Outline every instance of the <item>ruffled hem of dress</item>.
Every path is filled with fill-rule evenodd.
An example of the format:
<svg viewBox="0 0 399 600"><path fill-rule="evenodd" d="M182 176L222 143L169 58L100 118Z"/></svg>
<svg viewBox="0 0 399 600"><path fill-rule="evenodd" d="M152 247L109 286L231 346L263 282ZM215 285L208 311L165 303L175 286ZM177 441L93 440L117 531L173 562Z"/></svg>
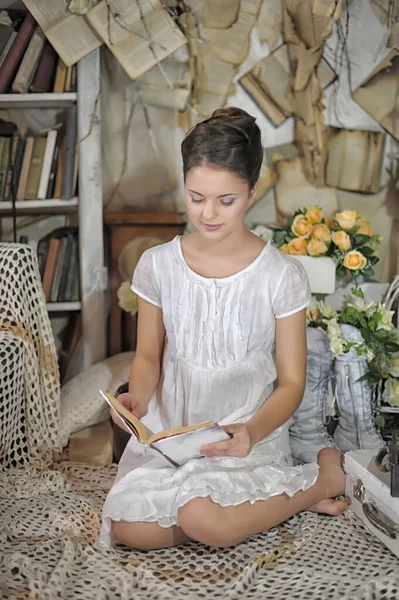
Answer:
<svg viewBox="0 0 399 600"><path fill-rule="evenodd" d="M151 496L159 494L161 490L143 490L141 495L128 494L125 502L120 498L115 499L117 504L107 507L107 501L104 506L102 530L98 544L98 548L105 549L111 544L111 519L117 521L123 520L130 522L157 522L161 527L166 528L179 524L177 517L179 509L191 500L198 498L210 497L212 501L221 506L234 506L247 502L253 504L258 501L264 501L276 495L287 494L290 498L299 491L304 491L313 485L317 478L319 469L316 462L298 467L288 467L289 471L282 474L278 481L271 482L267 489L260 487L260 477L256 478L258 485L254 486L254 478L241 473L240 490L237 491L237 479L228 487L232 489L222 491L214 487L211 482L195 477L195 487L192 486L192 480L183 484L176 497L174 490L163 490L163 500L167 506L164 513L161 517L159 511ZM134 506L134 515L130 512ZM169 493L169 498L165 498Z"/></svg>

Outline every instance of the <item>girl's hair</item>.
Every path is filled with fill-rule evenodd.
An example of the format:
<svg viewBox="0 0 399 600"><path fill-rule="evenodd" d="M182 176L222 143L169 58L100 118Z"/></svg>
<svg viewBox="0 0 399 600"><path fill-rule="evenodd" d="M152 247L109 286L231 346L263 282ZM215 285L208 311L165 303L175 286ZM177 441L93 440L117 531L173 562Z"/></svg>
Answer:
<svg viewBox="0 0 399 600"><path fill-rule="evenodd" d="M253 117L243 110L234 107L215 110L211 117L197 124L187 135L181 145L184 179L190 169L202 165L206 165L230 171L248 182L251 191L258 180L263 157L263 153L260 130Z"/></svg>

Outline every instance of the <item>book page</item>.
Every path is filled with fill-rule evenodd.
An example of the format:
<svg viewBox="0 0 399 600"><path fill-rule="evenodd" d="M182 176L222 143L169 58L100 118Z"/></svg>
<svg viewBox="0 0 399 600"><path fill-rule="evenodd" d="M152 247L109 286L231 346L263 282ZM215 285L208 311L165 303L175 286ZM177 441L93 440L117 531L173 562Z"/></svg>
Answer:
<svg viewBox="0 0 399 600"><path fill-rule="evenodd" d="M157 0L141 0L140 5L142 9L141 14L136 3L129 0L114 0L113 7L118 13L118 22L108 8L104 0L85 15L89 22L122 66L130 78L134 80L187 43L186 38Z"/></svg>
<svg viewBox="0 0 399 600"><path fill-rule="evenodd" d="M231 436L226 432L217 424L214 423L206 427L189 432L152 442L151 447L155 448L175 463L180 466L194 458L201 458L204 456L200 454L200 449L206 444L212 443L229 439Z"/></svg>
<svg viewBox="0 0 399 600"><path fill-rule="evenodd" d="M70 66L100 46L102 43L98 36L93 32L83 16L74 15L68 12L66 0L52 0L47 2L32 0L24 0L24 3L42 29L46 36L66 65Z"/></svg>

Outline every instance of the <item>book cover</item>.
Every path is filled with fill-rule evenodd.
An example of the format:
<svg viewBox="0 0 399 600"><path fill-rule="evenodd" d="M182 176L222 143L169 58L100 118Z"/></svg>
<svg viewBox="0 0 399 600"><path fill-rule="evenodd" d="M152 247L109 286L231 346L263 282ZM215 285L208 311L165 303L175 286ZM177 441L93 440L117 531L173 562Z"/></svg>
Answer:
<svg viewBox="0 0 399 600"><path fill-rule="evenodd" d="M19 201L25 200L26 189L29 173L33 150L34 144L34 137L30 136L26 139L25 147L21 169L16 196L16 200Z"/></svg>
<svg viewBox="0 0 399 600"><path fill-rule="evenodd" d="M55 200L61 198L62 190L63 173L64 169L65 151L65 131L63 130L60 134L59 139L60 137L60 145L59 149L58 160L55 177L55 183L53 192L52 196Z"/></svg>
<svg viewBox="0 0 399 600"><path fill-rule="evenodd" d="M29 89L31 83L35 74L44 46L45 38L43 33L39 26L37 26L30 40L26 51L23 57L12 86L12 91L16 93L26 93Z"/></svg>
<svg viewBox="0 0 399 600"><path fill-rule="evenodd" d="M66 77L67 67L61 58L59 56L58 60L55 77L54 85L53 89L53 93L63 93L65 88L65 81Z"/></svg>
<svg viewBox="0 0 399 600"><path fill-rule="evenodd" d="M0 158L0 199L2 199L5 186L6 177L8 168L10 151L10 137L1 138L1 144L0 149L1 153Z"/></svg>
<svg viewBox="0 0 399 600"><path fill-rule="evenodd" d="M28 13L22 24L6 57L0 68L0 93L5 93L7 90L17 70L22 57L26 49L35 29L36 23L32 15Z"/></svg>
<svg viewBox="0 0 399 600"><path fill-rule="evenodd" d="M49 246L50 241L50 237L48 235L39 240L37 247L37 255L41 279L43 279L44 270L46 262Z"/></svg>
<svg viewBox="0 0 399 600"><path fill-rule="evenodd" d="M43 93L51 91L55 73L56 67L57 56L55 51L49 42L46 41L43 50L30 90L34 93Z"/></svg>
<svg viewBox="0 0 399 600"><path fill-rule="evenodd" d="M49 185L50 175L56 143L58 133L55 129L48 132L47 136L42 168L40 178L37 196L38 199L45 199L47 195L47 190Z"/></svg>
<svg viewBox="0 0 399 600"><path fill-rule="evenodd" d="M21 137L18 131L16 131L11 138L9 148L9 158L7 170L5 177L5 183L2 198L5 201L9 201L12 197L12 189L13 175L17 154L18 147Z"/></svg>
<svg viewBox="0 0 399 600"><path fill-rule="evenodd" d="M65 262L66 256L67 244L68 238L65 236L60 238L60 242L58 251L57 260L54 272L51 286L50 297L50 302L57 302L58 298L62 274Z"/></svg>
<svg viewBox="0 0 399 600"><path fill-rule="evenodd" d="M64 302L66 297L66 290L68 282L69 273L72 272L73 265L74 261L74 234L68 234L65 238L66 242L61 274L57 297L56 301L60 302Z"/></svg>
<svg viewBox="0 0 399 600"><path fill-rule="evenodd" d="M40 179L47 140L46 137L36 137L34 140L33 150L25 194L25 200L31 200L36 199L39 187Z"/></svg>
<svg viewBox="0 0 399 600"><path fill-rule="evenodd" d="M46 198L50 199L54 197L55 186L56 180L56 176L58 165L60 150L61 139L62 135L60 130L58 133L56 139L53 157L51 165L48 185L46 194Z"/></svg>
<svg viewBox="0 0 399 600"><path fill-rule="evenodd" d="M22 169L22 166L25 149L26 143L26 138L20 138L19 141L16 155L14 168L12 176L12 193L15 199L17 195L18 186Z"/></svg>
<svg viewBox="0 0 399 600"><path fill-rule="evenodd" d="M216 423L209 421L195 425L187 426L155 433L151 432L144 424L131 413L111 394L100 391L102 397L116 413L121 420L122 426L138 439L140 443L147 445L163 455L170 463L177 467L182 465L195 458L203 458L199 450L206 444L226 440L232 437L221 426Z"/></svg>
<svg viewBox="0 0 399 600"><path fill-rule="evenodd" d="M7 41L3 49L0 54L0 67L2 66L7 55L17 35L17 31L13 31Z"/></svg>
<svg viewBox="0 0 399 600"><path fill-rule="evenodd" d="M79 274L78 263L79 259L78 254L78 240L77 235L74 235L72 239L72 244L70 262L69 268L68 270L64 294L62 301L68 302L72 302L74 297L74 288L79 278Z"/></svg>
<svg viewBox="0 0 399 600"><path fill-rule="evenodd" d="M48 252L43 274L43 279L42 283L45 296L46 302L50 301L52 283L57 262L58 252L60 244L60 238L56 237L52 237L49 242Z"/></svg>
<svg viewBox="0 0 399 600"><path fill-rule="evenodd" d="M0 23L0 54L2 53L8 42L13 33L15 33L13 27L4 23Z"/></svg>
<svg viewBox="0 0 399 600"><path fill-rule="evenodd" d="M73 197L74 173L75 169L76 149L77 127L77 112L76 105L69 107L67 111L65 138L65 153L64 157L61 198L66 199L70 199Z"/></svg>

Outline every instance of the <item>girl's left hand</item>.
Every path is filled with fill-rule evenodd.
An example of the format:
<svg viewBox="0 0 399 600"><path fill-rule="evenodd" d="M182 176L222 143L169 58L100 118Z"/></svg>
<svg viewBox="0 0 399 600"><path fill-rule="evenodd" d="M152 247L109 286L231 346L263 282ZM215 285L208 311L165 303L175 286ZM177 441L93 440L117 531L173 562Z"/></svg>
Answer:
<svg viewBox="0 0 399 600"><path fill-rule="evenodd" d="M249 431L249 430L246 424L234 424L221 427L227 432L233 436L228 440L218 442L204 445L201 449L201 454L208 457L218 456L245 457L250 453L253 445Z"/></svg>

